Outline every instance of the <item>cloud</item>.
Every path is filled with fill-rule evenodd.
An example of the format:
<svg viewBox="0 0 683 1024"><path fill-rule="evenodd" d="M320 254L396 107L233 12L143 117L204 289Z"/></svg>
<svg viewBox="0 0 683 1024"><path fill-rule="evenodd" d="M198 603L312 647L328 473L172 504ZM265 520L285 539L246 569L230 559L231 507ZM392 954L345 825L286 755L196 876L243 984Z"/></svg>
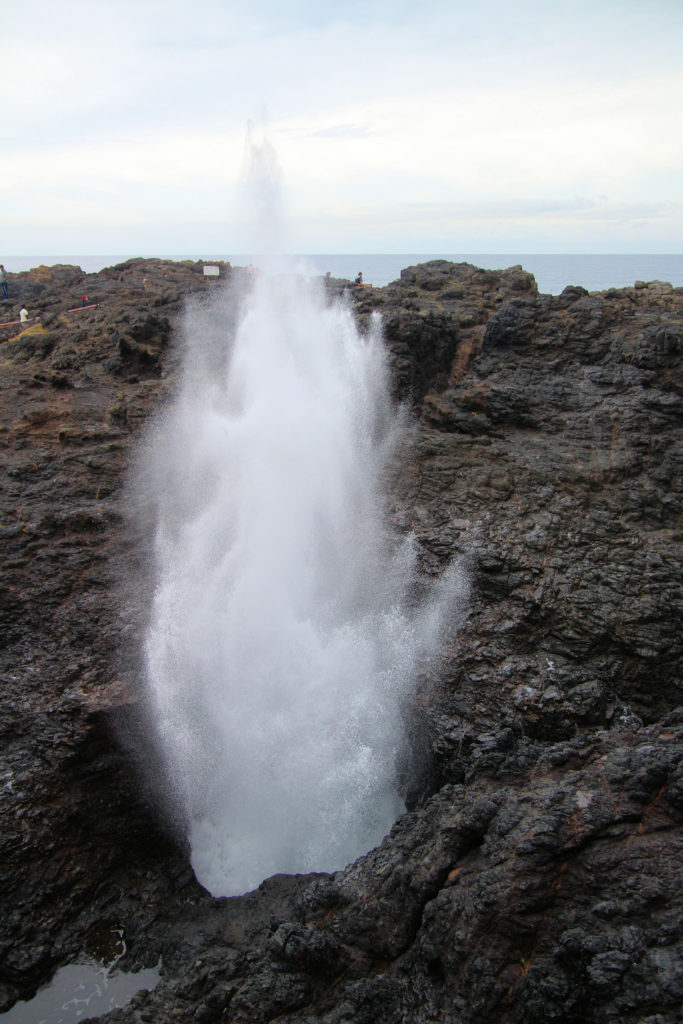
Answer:
<svg viewBox="0 0 683 1024"><path fill-rule="evenodd" d="M364 139L373 133L371 127L367 124L354 123L356 124L342 123L319 129L311 132L312 138L326 138L335 139L340 138L347 139L351 138L358 139Z"/></svg>
<svg viewBox="0 0 683 1024"><path fill-rule="evenodd" d="M246 124L266 109L295 233L308 236L318 222L322 249L333 228L354 249L364 248L367 233L385 231L388 246L400 231L416 233L405 251L421 247L419 231L465 220L491 228L499 220L501 240L542 221L573 238L582 223L593 228L605 206L614 211L647 210L646 223L661 225L663 242L672 234L653 197L678 225L683 143L676 129L683 103L683 10L679 3L658 0L657 15L628 0L614 7L576 0L571 17L539 0L522 0L514 7L499 0L482 0L477 6L453 0L350 2L332 8L307 0L287 5L261 0L196 0L190 9L178 0L122 0L116 5L36 0L12 7L4 19L4 71L12 92L3 109L0 196L7 224L37 237L43 225L74 225L157 224L157 237L178 226L237 216Z"/></svg>

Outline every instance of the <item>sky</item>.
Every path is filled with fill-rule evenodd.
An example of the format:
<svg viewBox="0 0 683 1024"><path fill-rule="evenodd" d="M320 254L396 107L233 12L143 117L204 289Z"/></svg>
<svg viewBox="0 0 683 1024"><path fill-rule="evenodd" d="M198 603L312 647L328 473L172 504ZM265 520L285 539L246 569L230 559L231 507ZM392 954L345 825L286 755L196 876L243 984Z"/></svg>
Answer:
<svg viewBox="0 0 683 1024"><path fill-rule="evenodd" d="M477 0L349 0L333 4L294 0L90 0L1 0L4 99L0 121L0 250L4 253L120 253L146 255L262 252L263 241L254 225L254 196L277 214L280 247L291 253L683 253L683 0ZM264 172L252 188L245 186L255 159Z"/></svg>

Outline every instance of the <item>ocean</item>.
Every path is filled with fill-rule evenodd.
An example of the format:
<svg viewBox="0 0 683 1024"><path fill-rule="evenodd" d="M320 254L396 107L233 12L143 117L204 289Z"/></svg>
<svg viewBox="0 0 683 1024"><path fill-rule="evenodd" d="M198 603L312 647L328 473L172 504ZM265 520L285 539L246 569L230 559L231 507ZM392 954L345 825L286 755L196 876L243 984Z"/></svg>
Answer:
<svg viewBox="0 0 683 1024"><path fill-rule="evenodd" d="M361 270L368 285L383 286L399 278L402 268L435 259L445 259L457 262L467 262L486 269L501 269L519 264L535 276L540 292L558 294L568 285L579 285L593 291L632 286L636 280L668 282L675 286L683 286L683 255L649 254L612 255L608 254L462 254L323 254L301 255L290 257L296 266L314 275L323 275L329 271L332 276L353 280ZM77 265L89 274L143 254L54 254L4 256L4 265L9 272L19 272L36 266L61 263ZM226 260L235 265L244 266L251 262L258 266L258 257L232 254L151 254L165 259L180 260L187 259L209 261Z"/></svg>

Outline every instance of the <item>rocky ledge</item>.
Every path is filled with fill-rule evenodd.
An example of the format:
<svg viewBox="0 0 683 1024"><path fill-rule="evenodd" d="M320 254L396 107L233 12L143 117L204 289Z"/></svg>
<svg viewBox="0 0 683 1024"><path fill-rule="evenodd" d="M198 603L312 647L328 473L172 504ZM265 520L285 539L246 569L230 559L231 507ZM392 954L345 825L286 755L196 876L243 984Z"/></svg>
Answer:
<svg viewBox="0 0 683 1024"><path fill-rule="evenodd" d="M410 452L393 468L392 509L397 525L419 537L425 573L437 573L455 553L468 559L475 587L469 613L414 707L414 734L429 768L414 784L411 809L377 848L335 875L277 876L242 898L214 900L194 880L182 838L172 834L153 810L154 771L138 767L135 736L146 728L137 707L137 541L122 526L123 478L143 422L174 386L174 329L187 296L221 286L203 276L201 264L132 261L90 276L73 267L42 268L10 277L10 303L0 324L0 430L3 438L1 610L0 1008L31 994L58 966L101 953L112 933L125 935L124 968L161 964L161 983L103 1019L112 1022L428 1022L629 1022L675 1024L683 1001L682 879L683 717L681 706L681 349L683 345L683 290L656 282L596 294L570 286L558 297L542 295L521 267L495 272L441 261L407 269L386 289L353 289L343 282L326 282L331 293L347 289L360 321L381 312L397 396L415 409ZM11 325L23 303L32 317L28 325ZM220 273L234 282L243 272L223 265Z"/></svg>

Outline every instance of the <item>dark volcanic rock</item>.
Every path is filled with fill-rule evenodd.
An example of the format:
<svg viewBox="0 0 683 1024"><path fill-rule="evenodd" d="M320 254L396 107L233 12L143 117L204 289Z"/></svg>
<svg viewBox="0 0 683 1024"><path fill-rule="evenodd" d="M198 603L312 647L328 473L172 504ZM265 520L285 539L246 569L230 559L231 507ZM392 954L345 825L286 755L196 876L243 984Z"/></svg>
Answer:
<svg viewBox="0 0 683 1024"><path fill-rule="evenodd" d="M110 1021L355 1022L632 1022L674 1024L683 1003L680 822L683 811L683 718L681 712L681 401L682 291L658 282L594 295L570 286L558 297L539 295L532 277L519 267L497 272L441 261L408 269L388 288L350 290L360 322L382 315L397 396L413 404L416 420L391 479L394 521L419 537L424 573L436 575L455 553L469 559L475 588L469 616L413 708L416 742L429 752L412 804L379 847L334 876L277 876L242 898L213 901L193 879L182 838L169 832L153 809L154 764L141 765L131 753L144 726L136 701L135 635L139 626L135 539L122 529L122 479L143 422L174 385L176 321L185 297L210 288L199 264L135 260L90 276L73 267L42 268L9 278L12 304L40 318L26 329L0 327L3 558L0 579L1 647L0 1006L30 994L57 966L97 951L103 930L123 929L129 968L161 962L162 983L106 1018ZM86 293L95 308L69 311Z"/></svg>

